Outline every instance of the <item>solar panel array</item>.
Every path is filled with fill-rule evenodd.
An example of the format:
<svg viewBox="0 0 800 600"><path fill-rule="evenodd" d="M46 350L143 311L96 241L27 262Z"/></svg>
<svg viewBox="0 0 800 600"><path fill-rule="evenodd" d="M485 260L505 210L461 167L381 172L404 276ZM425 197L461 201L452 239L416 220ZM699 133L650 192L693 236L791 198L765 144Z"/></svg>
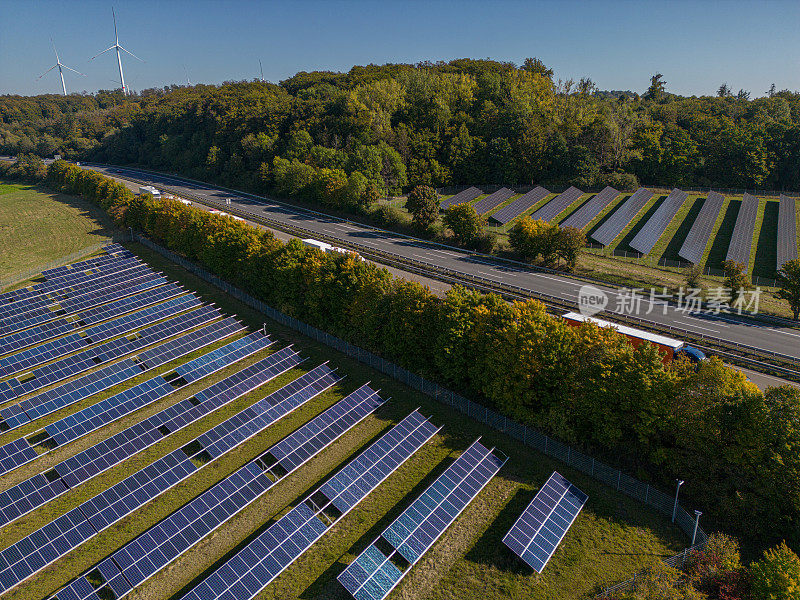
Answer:
<svg viewBox="0 0 800 600"><path fill-rule="evenodd" d="M595 195L587 202L568 217L561 223L561 227L571 227L579 229L583 229L614 200L619 196L620 192L612 187L608 186Z"/></svg>
<svg viewBox="0 0 800 600"><path fill-rule="evenodd" d="M277 474L267 470L261 457L252 461L205 492L98 564L106 583L122 579L130 586L138 586L258 498L297 468L329 445L375 410L382 402L379 396L367 386L363 386L270 448L263 456L269 456L288 446L303 450L303 459L291 462L293 470ZM303 378L313 380L312 384L304 384L301 390L312 389L307 394L316 394L339 379L323 364ZM57 594L56 598L73 598L72 593L79 594L81 589L85 589L86 578L81 576ZM127 592L111 586L119 598Z"/></svg>
<svg viewBox="0 0 800 600"><path fill-rule="evenodd" d="M0 311L0 335L12 333L37 324L51 320L58 316L65 316L152 288L165 284L167 281L165 277L151 272L146 272L131 278L125 273L115 275L110 281L105 279L93 285L91 290L82 288L77 292L70 292L58 294L48 294L4 306Z"/></svg>
<svg viewBox="0 0 800 600"><path fill-rule="evenodd" d="M440 210L445 210L451 206L458 204L470 202L484 193L479 189L475 187L471 187L458 193L440 202Z"/></svg>
<svg viewBox="0 0 800 600"><path fill-rule="evenodd" d="M221 316L219 310L212 307L204 307L199 310L181 315L139 331L135 339L119 338L59 360L43 367L38 368L30 372L30 376L22 381L15 378L0 383L0 403L15 399L49 385L78 374L174 336L211 321Z"/></svg>
<svg viewBox="0 0 800 600"><path fill-rule="evenodd" d="M186 600L213 600L219 598L245 600L252 598L325 534L332 527L432 437L439 430L416 411L414 411L339 471L330 479L226 562L185 596ZM332 517L324 512L333 506L337 515Z"/></svg>
<svg viewBox="0 0 800 600"><path fill-rule="evenodd" d="M535 220L541 220L549 222L553 221L560 214L580 198L585 193L574 186L572 186L551 200L532 214L531 218Z"/></svg>
<svg viewBox="0 0 800 600"><path fill-rule="evenodd" d="M746 271L750 259L752 240L754 234L759 202L759 199L749 194L745 193L742 200L732 234L726 257L726 260L737 262L745 266Z"/></svg>
<svg viewBox="0 0 800 600"><path fill-rule="evenodd" d="M798 244L796 224L796 201L794 197L790 197L785 195L780 195L777 234L777 270L781 269L785 263L798 258Z"/></svg>
<svg viewBox="0 0 800 600"><path fill-rule="evenodd" d="M680 189L674 188L644 225L629 243L630 246L643 254L648 254L669 225L688 198L688 194Z"/></svg>
<svg viewBox="0 0 800 600"><path fill-rule="evenodd" d="M187 445L159 459L85 502L78 507L91 526L85 536L77 537L71 543L68 550L63 542L59 549L62 555L130 514L142 506L170 489L200 469L191 459L202 453L202 449L192 454L186 451ZM237 431L240 443L258 433L281 417L335 383L337 379L325 365L304 376L260 402L265 413L271 413L270 417L260 419L247 409L230 418L195 440L201 442L210 438L223 438ZM11 571L22 580L36 572L24 566L28 557L24 552L22 557L10 565ZM0 551L0 563L9 551ZM38 532L26 538L34 539ZM18 552L13 552L12 557L17 558Z"/></svg>
<svg viewBox="0 0 800 600"><path fill-rule="evenodd" d="M558 473L554 472L503 539L503 543L539 574L544 568L589 497Z"/></svg>
<svg viewBox="0 0 800 600"><path fill-rule="evenodd" d="M640 188L614 211L608 219L590 235L591 238L605 246L609 245L642 209L653 196L652 192L644 188Z"/></svg>
<svg viewBox="0 0 800 600"><path fill-rule="evenodd" d="M485 214L496 208L498 206L512 197L517 194L512 190L504 187L487 196L473 205L478 214Z"/></svg>
<svg viewBox="0 0 800 600"><path fill-rule="evenodd" d="M193 398L185 399L69 458L54 466L50 472L52 481L43 475L37 475L0 493L0 527L40 506L66 491L83 483L199 419L262 385L299 364L301 360L297 353L288 347L232 375L196 394Z"/></svg>
<svg viewBox="0 0 800 600"><path fill-rule="evenodd" d="M108 254L96 257L87 260L70 264L55 268L45 270L40 273L45 278L50 278L81 270L87 270L102 265L112 259L123 257L129 258L135 256L130 251L117 244L115 247L109 246L103 249ZM107 248L112 248L111 253Z"/></svg>
<svg viewBox="0 0 800 600"><path fill-rule="evenodd" d="M412 567L455 520L505 463L477 440L423 492L380 536L381 546L392 549L387 554L380 550L375 541L338 576L338 580L356 600L383 600ZM398 554L409 566L402 572L391 560Z"/></svg>
<svg viewBox="0 0 800 600"><path fill-rule="evenodd" d="M714 227L725 200L722 194L711 191L708 195L683 244L678 253L680 257L694 264L700 263Z"/></svg>
<svg viewBox="0 0 800 600"><path fill-rule="evenodd" d="M532 190L521 196L500 210L491 215L488 219L501 225L507 224L519 216L549 195L551 193L541 186L537 186Z"/></svg>
<svg viewBox="0 0 800 600"><path fill-rule="evenodd" d="M169 284L128 298L124 298L112 303L80 313L78 320L87 325L92 325L145 307L183 294L184 290L175 284Z"/></svg>
<svg viewBox="0 0 800 600"><path fill-rule="evenodd" d="M62 319L47 323L19 332L0 338L0 355L4 355L15 351L24 349L60 336L75 331L76 327L76 323Z"/></svg>
<svg viewBox="0 0 800 600"><path fill-rule="evenodd" d="M47 441L50 446L57 447L74 440L160 399L182 387L167 383L161 376L157 376L85 408L44 427L43 432L47 434ZM272 342L259 332L255 332L185 364L193 368L185 380L189 383L236 362L269 346ZM185 353L215 342L242 330L242 326L234 318L229 318L189 334L175 349ZM0 475L40 456L29 452L31 448L26 441L23 448L0 463ZM212 355L214 362L198 361ZM4 451L2 446L0 450L0 456Z"/></svg>

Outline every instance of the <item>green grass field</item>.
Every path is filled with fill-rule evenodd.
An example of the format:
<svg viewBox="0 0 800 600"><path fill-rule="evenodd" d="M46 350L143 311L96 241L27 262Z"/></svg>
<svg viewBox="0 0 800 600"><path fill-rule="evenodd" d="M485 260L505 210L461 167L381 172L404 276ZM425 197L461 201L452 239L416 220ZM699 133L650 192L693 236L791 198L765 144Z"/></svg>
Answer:
<svg viewBox="0 0 800 600"><path fill-rule="evenodd" d="M76 252L84 248L104 242L109 238L111 231L111 222L102 210L80 199L70 196L42 192L31 186L0 183L0 281L14 274L27 271Z"/></svg>
<svg viewBox="0 0 800 600"><path fill-rule="evenodd" d="M293 430L367 381L391 401L223 526L131 594L130 600L176 598L290 507L393 424L417 407L444 429L306 553L258 597L278 599L347 598L335 576L476 438L507 453L510 461L407 576L390 598L499 600L504 598L567 599L588 598L602 586L616 583L655 560L680 550L688 540L668 520L646 507L397 382L287 328L268 321L266 330L279 341L273 349L291 343L309 360L296 369L163 440L3 529L1 546L5 548L81 502L169 452L326 360L347 378L337 387L323 394L107 530L4 596L10 599L41 600L109 554L265 450ZM591 497L542 576L533 575L498 542L552 471L557 468ZM0 491L36 473L220 379L268 354L268 350L64 447L0 478ZM133 244L128 246L154 268L256 329L266 318L146 248ZM53 415L47 423L120 390L115 389ZM3 444L32 429L0 435ZM83 230L101 227L84 215ZM170 371L169 364L156 372Z"/></svg>

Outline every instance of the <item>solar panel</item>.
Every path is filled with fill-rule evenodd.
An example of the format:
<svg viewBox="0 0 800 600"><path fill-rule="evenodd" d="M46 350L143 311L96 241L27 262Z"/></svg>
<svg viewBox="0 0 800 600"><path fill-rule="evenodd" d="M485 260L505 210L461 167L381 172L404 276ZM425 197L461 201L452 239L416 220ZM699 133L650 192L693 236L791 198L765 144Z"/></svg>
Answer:
<svg viewBox="0 0 800 600"><path fill-rule="evenodd" d="M92 302L100 303L104 296L113 298L113 291L124 291L128 288L154 280L160 279L162 283L167 282L162 276L151 271L145 265L123 272L104 275L87 283L48 292L32 297L0 306L0 317L4 322L14 317L21 319L27 314L32 314L38 309L50 307L51 312L58 309L73 312L92 306ZM121 293L116 297L122 297Z"/></svg>
<svg viewBox="0 0 800 600"><path fill-rule="evenodd" d="M648 254L652 249L688 198L688 194L676 188L674 188L667 197L656 210L651 217L633 238L629 245L636 250L643 254Z"/></svg>
<svg viewBox="0 0 800 600"><path fill-rule="evenodd" d="M560 214L580 198L585 193L574 186L572 186L551 200L532 214L531 218L535 220L541 220L549 222L553 221Z"/></svg>
<svg viewBox="0 0 800 600"><path fill-rule="evenodd" d="M108 322L83 330L90 342L98 342L110 339L119 335L125 334L144 326L175 315L184 311L201 306L202 302L192 293L177 297L157 305L148 307L130 314L116 318Z"/></svg>
<svg viewBox="0 0 800 600"><path fill-rule="evenodd" d="M261 496L267 491L360 422L384 402L368 386L364 386L313 419L266 451L264 457L279 453L287 457L280 448L302 447L302 461L291 461L292 469L279 473L268 470L261 457L252 461L188 503L100 563L106 581L121 577L135 588L167 565ZM325 364L302 377L307 381L298 389L302 394L310 387L318 394L338 380ZM86 577L80 577L65 587L76 592L85 588Z"/></svg>
<svg viewBox="0 0 800 600"><path fill-rule="evenodd" d="M653 196L652 192L644 188L640 188L619 206L603 224L590 234L591 238L605 246L609 245L642 209Z"/></svg>
<svg viewBox="0 0 800 600"><path fill-rule="evenodd" d="M352 563L336 578L356 600L383 600L391 591L497 473L506 460L497 457L477 440L433 483ZM409 565L402 572L391 560L397 556ZM388 553L381 551L376 544L379 540Z"/></svg>
<svg viewBox="0 0 800 600"><path fill-rule="evenodd" d="M722 194L711 191L708 195L683 244L677 255L694 264L699 264L707 246L713 229L725 200Z"/></svg>
<svg viewBox="0 0 800 600"><path fill-rule="evenodd" d="M501 225L505 225L525 212L549 195L551 192L540 186L538 186L515 200L500 210L491 215L488 219Z"/></svg>
<svg viewBox="0 0 800 600"><path fill-rule="evenodd" d="M50 563L95 534L106 529L190 476L199 469L192 461L202 450L190 455L185 449L188 445L159 459L81 504L78 509L92 527L92 532L73 544L61 543L58 556L52 556ZM302 376L302 381L294 385L288 396L282 395L283 399L293 398L293 407L301 405L338 380L324 364L313 372ZM4 557L20 580L31 575L49 563L31 565L30 556L37 551L34 546L30 548L21 541L14 545L16 549L6 557L6 551L0 552L0 566ZM223 436L232 428L247 430L244 439L249 439L292 410L287 403L285 412L275 415L272 421L255 422L242 416L248 409L237 414L212 429L206 436L213 432ZM41 537L42 529L25 538L31 540ZM270 406L280 403L279 398L274 398ZM203 442L203 435L194 441ZM215 510L213 516L219 516Z"/></svg>
<svg viewBox="0 0 800 600"><path fill-rule="evenodd" d="M537 572L541 573L589 497L558 473L554 472L503 539L503 543Z"/></svg>
<svg viewBox="0 0 800 600"><path fill-rule="evenodd" d="M111 261L99 267L95 267L92 271L81 271L67 274L49 279L44 282L36 284L27 289L27 294L22 294L10 292L1 295L0 302L5 303L17 301L24 295L33 296L60 291L68 288L76 289L84 285L90 284L113 273L120 273L135 269L139 272L148 267L135 258L128 258Z"/></svg>
<svg viewBox="0 0 800 600"><path fill-rule="evenodd" d="M496 208L498 206L512 197L517 194L512 190L504 187L499 190L489 195L475 204L474 207L478 214L485 214Z"/></svg>
<svg viewBox="0 0 800 600"><path fill-rule="evenodd" d="M53 486L47 487L51 482L38 475L0 493L0 527L44 504L67 489L76 487L157 442L165 437L251 391L292 368L301 362L300 356L288 347L210 386L190 399L182 400L175 404L56 465L50 472Z"/></svg>
<svg viewBox="0 0 800 600"><path fill-rule="evenodd" d="M781 269L785 263L798 258L798 243L796 225L796 201L794 197L790 197L785 195L780 195L777 234L777 270Z"/></svg>
<svg viewBox="0 0 800 600"><path fill-rule="evenodd" d="M731 239L725 260L737 262L745 266L746 271L749 261L751 252L752 240L755 229L755 225L758 211L759 199L749 194L745 193L742 200L732 234Z"/></svg>
<svg viewBox="0 0 800 600"><path fill-rule="evenodd" d="M78 317L79 321L87 325L92 325L121 315L183 294L184 290L175 284L167 284L167 285L116 301L109 304L80 313Z"/></svg>
<svg viewBox="0 0 800 600"><path fill-rule="evenodd" d="M438 430L415 410L339 471L329 480L256 538L199 584L185 596L186 600L213 600L218 598L246 600L254 597L312 545L431 438ZM336 512L332 514L325 513L334 507Z"/></svg>
<svg viewBox="0 0 800 600"><path fill-rule="evenodd" d="M619 196L620 192L612 187L608 186L595 195L587 202L568 217L561 223L561 227L571 227L582 230L587 227L592 220L614 200Z"/></svg>
<svg viewBox="0 0 800 600"><path fill-rule="evenodd" d="M76 325L63 319L58 320L47 323L19 332L0 338L0 356L11 352L24 349L34 345L39 344L67 333L75 331Z"/></svg>
<svg viewBox="0 0 800 600"><path fill-rule="evenodd" d="M483 192L479 189L475 187L471 187L458 193L440 202L440 210L445 210L451 206L458 204L470 202L482 194Z"/></svg>

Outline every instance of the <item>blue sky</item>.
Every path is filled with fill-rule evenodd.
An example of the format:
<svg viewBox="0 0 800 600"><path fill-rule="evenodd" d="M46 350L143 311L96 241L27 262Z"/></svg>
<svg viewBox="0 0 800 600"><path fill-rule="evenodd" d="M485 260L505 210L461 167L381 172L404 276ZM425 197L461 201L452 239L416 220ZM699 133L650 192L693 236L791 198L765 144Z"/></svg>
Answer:
<svg viewBox="0 0 800 600"><path fill-rule="evenodd" d="M355 64L441 60L465 57L521 62L528 56L539 57L563 79L590 76L601 89L630 89L642 93L654 72L663 72L668 91L688 95L713 94L724 81L735 91L742 88L762 96L773 81L779 89L800 90L800 2L777 0L752 1L654 0L622 1L470 1L311 1L274 2L247 0L119 0L115 3L121 44L147 62L141 63L125 55L123 61L126 81L133 90L185 82L184 65L193 84L257 78L261 59L266 79L277 82L300 70L347 70ZM112 3L89 0L0 0L0 94L17 93L26 95L61 91L57 73L51 72L38 82L36 78L56 62L48 39L53 36L63 63L87 74L84 78L66 71L67 91L118 88L116 58L111 51L89 63L88 58L113 44Z"/></svg>

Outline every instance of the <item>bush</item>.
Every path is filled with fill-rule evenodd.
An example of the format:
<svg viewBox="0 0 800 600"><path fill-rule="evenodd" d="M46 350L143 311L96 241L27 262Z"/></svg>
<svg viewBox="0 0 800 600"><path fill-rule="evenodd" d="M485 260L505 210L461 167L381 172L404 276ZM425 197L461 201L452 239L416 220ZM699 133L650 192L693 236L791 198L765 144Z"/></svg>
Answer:
<svg viewBox="0 0 800 600"><path fill-rule="evenodd" d="M800 558L783 542L778 546L765 552L762 559L751 566L753 600L800 600Z"/></svg>

